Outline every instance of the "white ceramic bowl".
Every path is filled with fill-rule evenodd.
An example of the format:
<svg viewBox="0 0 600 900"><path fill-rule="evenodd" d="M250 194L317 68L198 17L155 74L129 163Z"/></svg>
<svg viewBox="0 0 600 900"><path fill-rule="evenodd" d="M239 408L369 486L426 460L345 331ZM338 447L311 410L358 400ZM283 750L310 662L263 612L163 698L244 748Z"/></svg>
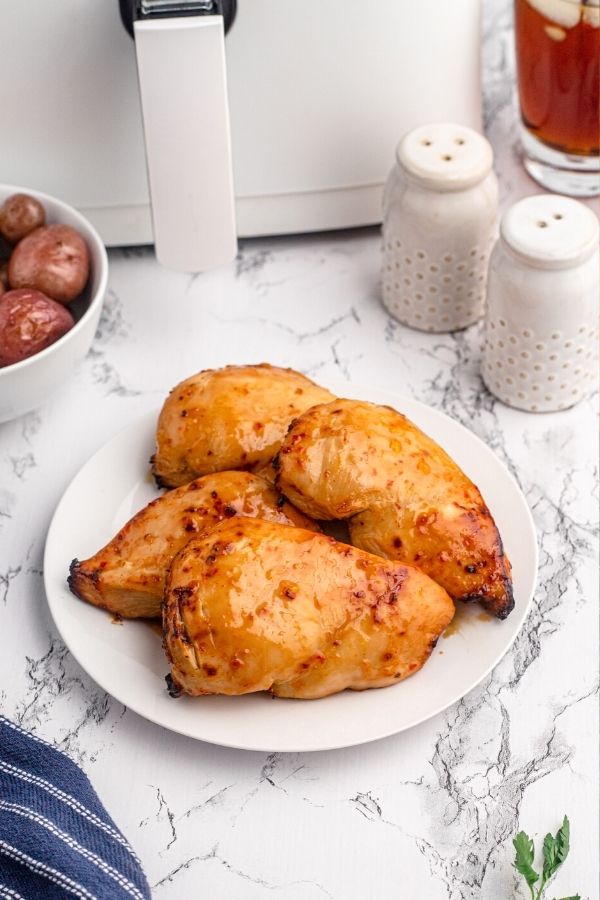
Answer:
<svg viewBox="0 0 600 900"><path fill-rule="evenodd" d="M74 327L53 344L31 357L15 364L0 368L0 422L6 422L42 405L55 390L70 377L77 362L85 356L91 345L97 326L107 285L108 271L108 261L105 248L96 230L77 210L62 201L44 193L27 188L4 184L0 184L0 204L13 193L22 192L36 197L45 207L47 222L65 224L76 228L84 238L89 250L91 267L89 280L83 295L68 306L76 321Z"/></svg>

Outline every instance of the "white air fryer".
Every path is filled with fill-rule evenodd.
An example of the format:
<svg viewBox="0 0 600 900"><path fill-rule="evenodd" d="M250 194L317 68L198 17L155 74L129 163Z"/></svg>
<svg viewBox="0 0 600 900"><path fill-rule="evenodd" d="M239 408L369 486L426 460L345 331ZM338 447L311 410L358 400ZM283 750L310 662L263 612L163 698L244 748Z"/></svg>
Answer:
<svg viewBox="0 0 600 900"><path fill-rule="evenodd" d="M400 135L419 124L442 119L481 128L479 0L237 0L198 0L120 0L18 0L0 0L3 70L19 76L1 80L2 135L0 154L2 180L47 191L78 207L94 223L109 246L155 242L158 259L167 266L186 271L202 271L233 259L237 236L283 234L379 223L382 190Z"/></svg>

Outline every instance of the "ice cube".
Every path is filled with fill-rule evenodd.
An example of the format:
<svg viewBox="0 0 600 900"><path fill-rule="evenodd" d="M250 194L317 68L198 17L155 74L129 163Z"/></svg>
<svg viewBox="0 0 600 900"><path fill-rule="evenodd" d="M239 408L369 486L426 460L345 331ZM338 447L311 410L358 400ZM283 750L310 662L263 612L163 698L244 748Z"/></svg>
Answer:
<svg viewBox="0 0 600 900"><path fill-rule="evenodd" d="M542 15L551 22L564 28L571 28L578 24L581 17L581 5L573 0L528 0L529 5L535 9Z"/></svg>
<svg viewBox="0 0 600 900"><path fill-rule="evenodd" d="M595 28L600 28L600 0L588 0L588 4L583 8L583 21Z"/></svg>

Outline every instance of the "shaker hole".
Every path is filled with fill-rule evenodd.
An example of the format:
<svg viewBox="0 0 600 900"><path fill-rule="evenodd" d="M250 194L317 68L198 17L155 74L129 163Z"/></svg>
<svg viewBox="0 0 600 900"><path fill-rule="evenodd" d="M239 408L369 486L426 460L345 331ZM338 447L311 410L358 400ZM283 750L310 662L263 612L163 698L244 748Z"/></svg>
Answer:
<svg viewBox="0 0 600 900"><path fill-rule="evenodd" d="M548 223L547 222L543 220L540 220L536 223L539 228L544 228L548 227Z"/></svg>
<svg viewBox="0 0 600 900"><path fill-rule="evenodd" d="M452 156L447 154L446 154L441 157L443 161L450 161L452 160Z"/></svg>
<svg viewBox="0 0 600 900"><path fill-rule="evenodd" d="M424 146L431 146L432 142L431 140L427 139L423 139L420 143Z"/></svg>
<svg viewBox="0 0 600 900"><path fill-rule="evenodd" d="M555 220L561 220L563 217L563 215L559 213L556 213L552 215Z"/></svg>
<svg viewBox="0 0 600 900"><path fill-rule="evenodd" d="M463 138L455 138L455 143L459 145L464 145L465 143L465 139Z"/></svg>

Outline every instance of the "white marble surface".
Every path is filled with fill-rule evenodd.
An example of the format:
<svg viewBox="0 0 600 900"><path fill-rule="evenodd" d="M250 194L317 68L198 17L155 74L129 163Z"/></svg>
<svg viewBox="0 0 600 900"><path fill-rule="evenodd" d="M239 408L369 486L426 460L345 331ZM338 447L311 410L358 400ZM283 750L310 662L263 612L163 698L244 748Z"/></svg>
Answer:
<svg viewBox="0 0 600 900"><path fill-rule="evenodd" d="M0 692L2 711L71 754L88 772L102 799L141 856L156 900L210 900L401 898L468 900L526 896L513 871L511 838L521 826L540 840L569 813L573 835L571 856L547 896L597 898L597 695L598 613L595 526L597 515L596 428L592 401L560 414L536 416L508 410L484 391L478 372L482 336L478 326L452 336L429 336L409 331L388 318L378 300L379 239L374 229L352 233L244 242L234 266L194 278L161 270L148 249L111 252L110 291L95 345L72 382L43 409L0 428ZM62 491L89 455L113 434L162 401L166 390L182 377L204 367L264 360L295 367L313 376L337 372L355 382L381 385L439 407L478 433L516 474L534 513L541 547L540 579L531 614L513 648L484 683L453 708L409 732L360 748L310 755L255 754L215 748L164 731L123 708L94 685L63 646L50 620L42 585L41 559L47 525ZM536 189L519 167L514 144L509 3L487 0L485 30L486 127L495 147L503 203Z"/></svg>

